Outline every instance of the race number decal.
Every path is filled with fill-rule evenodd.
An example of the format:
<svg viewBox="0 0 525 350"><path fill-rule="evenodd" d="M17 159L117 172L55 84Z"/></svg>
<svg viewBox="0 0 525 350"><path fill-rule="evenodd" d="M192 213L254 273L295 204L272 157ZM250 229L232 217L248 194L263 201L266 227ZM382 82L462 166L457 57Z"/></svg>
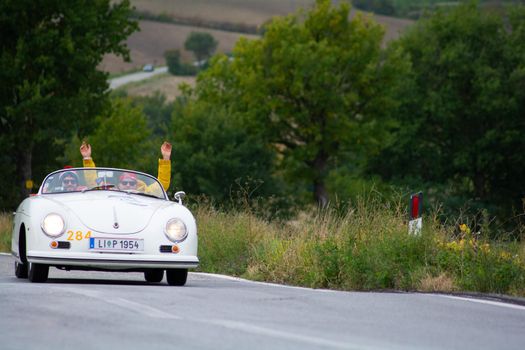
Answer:
<svg viewBox="0 0 525 350"><path fill-rule="evenodd" d="M85 234L81 231L74 231L70 230L68 231L67 232L67 240L70 241L80 241L84 239L88 239L91 238L91 231L87 231Z"/></svg>

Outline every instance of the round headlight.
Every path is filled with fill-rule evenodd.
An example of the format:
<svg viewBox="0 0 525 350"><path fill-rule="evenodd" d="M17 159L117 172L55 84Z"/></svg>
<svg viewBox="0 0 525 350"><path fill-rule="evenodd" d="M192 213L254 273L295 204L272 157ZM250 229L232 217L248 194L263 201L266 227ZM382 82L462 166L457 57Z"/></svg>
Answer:
<svg viewBox="0 0 525 350"><path fill-rule="evenodd" d="M65 225L63 218L60 215L53 213L47 215L44 219L42 223L42 229L45 234L52 237L58 237L64 233Z"/></svg>
<svg viewBox="0 0 525 350"><path fill-rule="evenodd" d="M186 226L182 220L174 218L169 220L166 225L165 230L166 237L171 241L175 243L183 241L187 236L187 231Z"/></svg>

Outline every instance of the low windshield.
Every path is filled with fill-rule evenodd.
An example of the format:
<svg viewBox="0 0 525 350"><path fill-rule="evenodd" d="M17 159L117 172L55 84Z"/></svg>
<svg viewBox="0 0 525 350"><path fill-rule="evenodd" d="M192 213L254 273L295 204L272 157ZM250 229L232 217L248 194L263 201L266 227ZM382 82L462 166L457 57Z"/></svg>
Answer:
<svg viewBox="0 0 525 350"><path fill-rule="evenodd" d="M46 178L42 186L41 193L46 194L74 192L80 192L104 190L117 191L152 196L158 198L165 199L165 194L159 182L153 177L148 175L127 170L121 170L105 168L83 168L81 169L65 169L52 174Z"/></svg>

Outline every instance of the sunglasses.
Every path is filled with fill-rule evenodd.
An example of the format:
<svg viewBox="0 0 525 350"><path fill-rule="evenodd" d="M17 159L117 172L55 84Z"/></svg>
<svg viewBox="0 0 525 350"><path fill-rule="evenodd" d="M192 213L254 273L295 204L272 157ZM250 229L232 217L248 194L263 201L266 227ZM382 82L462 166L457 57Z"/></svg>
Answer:
<svg viewBox="0 0 525 350"><path fill-rule="evenodd" d="M134 186L138 183L135 181L129 181L123 180L125 181L121 181L120 184L126 186Z"/></svg>
<svg viewBox="0 0 525 350"><path fill-rule="evenodd" d="M77 181L75 180L64 179L62 182L64 183L62 184L77 184Z"/></svg>

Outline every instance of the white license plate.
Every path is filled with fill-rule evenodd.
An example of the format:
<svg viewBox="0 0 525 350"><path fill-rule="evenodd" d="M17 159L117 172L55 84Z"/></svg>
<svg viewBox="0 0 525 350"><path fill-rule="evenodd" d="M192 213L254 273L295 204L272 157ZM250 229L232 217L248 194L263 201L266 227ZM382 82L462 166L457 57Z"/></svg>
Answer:
<svg viewBox="0 0 525 350"><path fill-rule="evenodd" d="M90 250L103 251L144 251L144 243L143 239L130 239L114 238L116 239L108 238L98 238L90 237Z"/></svg>

